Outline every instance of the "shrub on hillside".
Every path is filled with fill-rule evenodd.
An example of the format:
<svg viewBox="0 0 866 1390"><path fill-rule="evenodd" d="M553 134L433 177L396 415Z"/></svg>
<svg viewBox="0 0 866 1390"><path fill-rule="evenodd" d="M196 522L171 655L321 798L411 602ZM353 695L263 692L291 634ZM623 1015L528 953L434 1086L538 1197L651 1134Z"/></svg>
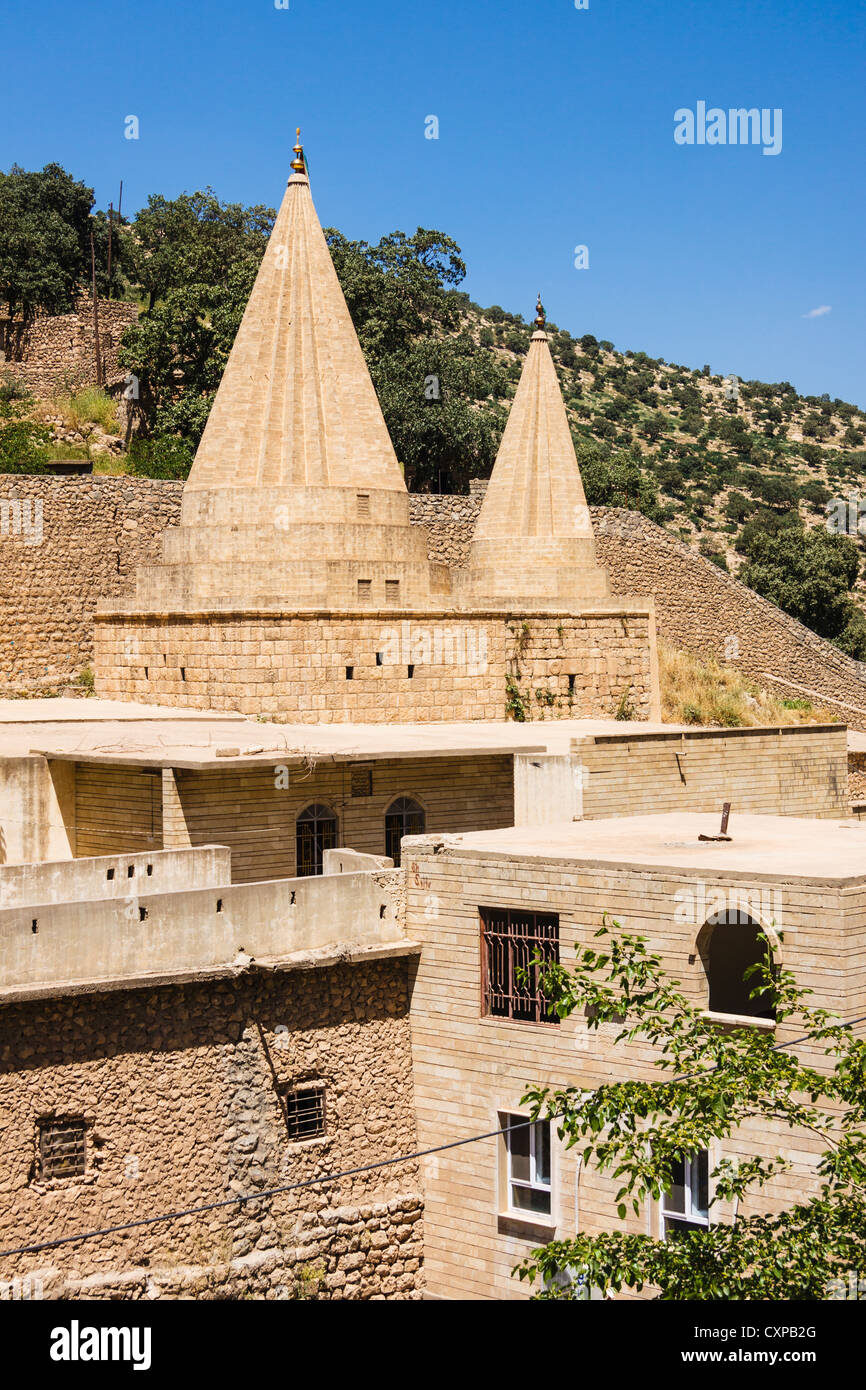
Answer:
<svg viewBox="0 0 866 1390"><path fill-rule="evenodd" d="M136 475L168 480L184 480L189 474L195 451L189 442L174 436L159 436L149 439L134 439L130 447L128 457L131 472Z"/></svg>
<svg viewBox="0 0 866 1390"><path fill-rule="evenodd" d="M25 474L40 474L47 472L47 459L50 453L51 433L47 427L25 420L14 420L0 428L0 473Z"/></svg>

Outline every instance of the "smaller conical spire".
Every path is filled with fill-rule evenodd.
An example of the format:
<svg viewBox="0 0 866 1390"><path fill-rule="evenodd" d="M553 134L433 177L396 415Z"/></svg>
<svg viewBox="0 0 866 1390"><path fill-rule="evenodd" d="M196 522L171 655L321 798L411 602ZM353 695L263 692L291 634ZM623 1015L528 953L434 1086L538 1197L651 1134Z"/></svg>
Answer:
<svg viewBox="0 0 866 1390"><path fill-rule="evenodd" d="M463 580L465 593L492 601L513 602L531 598L543 602L600 598L608 595L607 574L597 564L591 521L546 327L545 311L539 293L535 327L476 527Z"/></svg>
<svg viewBox="0 0 866 1390"><path fill-rule="evenodd" d="M291 163L291 167L293 171L303 174L307 173L306 165L303 148L300 141L300 126L296 130L296 144L293 148L293 152L295 157Z"/></svg>

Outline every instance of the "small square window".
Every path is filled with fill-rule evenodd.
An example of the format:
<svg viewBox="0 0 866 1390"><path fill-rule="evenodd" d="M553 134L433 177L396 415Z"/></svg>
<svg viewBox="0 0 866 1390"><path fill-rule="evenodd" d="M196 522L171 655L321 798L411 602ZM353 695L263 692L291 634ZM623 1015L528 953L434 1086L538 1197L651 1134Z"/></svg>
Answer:
<svg viewBox="0 0 866 1390"><path fill-rule="evenodd" d="M325 1100L325 1088L323 1083L284 1091L283 1096L285 1107L288 1136L291 1141L298 1142L324 1136L326 1131Z"/></svg>
<svg viewBox="0 0 866 1390"><path fill-rule="evenodd" d="M38 1164L39 1176L44 1179L71 1178L83 1176L86 1171L86 1122L81 1118L52 1118L39 1120L38 1153Z"/></svg>

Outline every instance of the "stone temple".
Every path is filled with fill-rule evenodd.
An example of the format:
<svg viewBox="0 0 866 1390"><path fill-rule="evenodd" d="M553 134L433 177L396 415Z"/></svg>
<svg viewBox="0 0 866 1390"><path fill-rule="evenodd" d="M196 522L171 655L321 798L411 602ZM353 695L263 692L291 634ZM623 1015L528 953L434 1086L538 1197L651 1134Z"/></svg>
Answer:
<svg viewBox="0 0 866 1390"><path fill-rule="evenodd" d="M398 707L404 721L500 720L509 698L521 717L531 717L520 683L545 690L545 717L610 717L623 707L644 720L658 715L658 690L653 599L611 596L606 573L597 563L589 514L541 310L482 510L468 564L452 578L446 566L429 560L425 528L410 524L408 493L315 210L301 145L297 146L285 195L183 495L181 524L164 535L162 563L138 570L135 597L102 603L96 620L96 676L99 695L196 708L229 709L291 722L389 721Z"/></svg>

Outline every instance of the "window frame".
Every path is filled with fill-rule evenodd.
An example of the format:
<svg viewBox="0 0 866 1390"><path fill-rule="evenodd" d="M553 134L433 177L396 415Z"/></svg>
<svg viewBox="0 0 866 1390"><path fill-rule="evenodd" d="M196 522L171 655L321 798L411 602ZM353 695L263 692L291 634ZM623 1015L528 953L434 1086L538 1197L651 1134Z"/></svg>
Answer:
<svg viewBox="0 0 866 1390"><path fill-rule="evenodd" d="M711 1162L711 1153L709 1149L702 1149L683 1157L684 1172L683 1176L684 1212L667 1211L666 1205L671 1196L670 1192L662 1193L659 1202L659 1223L661 1240L666 1241L669 1237L667 1222L678 1222L691 1228L709 1230L711 1223L711 1186L710 1182ZM706 1210L703 1214L695 1199L701 1180L699 1165L703 1159L706 1163L706 1185L707 1203Z"/></svg>
<svg viewBox="0 0 866 1390"><path fill-rule="evenodd" d="M537 1120L528 1125L529 1116L517 1112L505 1111L499 1115L504 1141L504 1164L503 1179L505 1187L505 1201L503 1214L509 1218L529 1224L554 1224L554 1170L551 1122L547 1120ZM512 1170L513 1154L511 1124L515 1121L528 1130L530 1175L528 1180L514 1178ZM548 1202L548 1211L542 1211L528 1207L519 1207L513 1201L513 1191L514 1187L546 1194ZM547 1181L539 1181L537 1176L538 1164L538 1139L541 1129L547 1129Z"/></svg>
<svg viewBox="0 0 866 1390"><path fill-rule="evenodd" d="M426 834L427 820L427 810L418 798L407 793L401 793L390 800L385 810L384 821L385 855L393 859L395 868L401 866L400 842L406 834ZM391 833L388 823L389 817L400 814L402 818L403 830L397 838L396 854L392 853L392 846L390 842ZM422 823L420 829L405 829L407 814L417 814L419 811ZM417 812L408 812L405 808L398 812L394 810L401 802L409 804L417 808Z"/></svg>
<svg viewBox="0 0 866 1390"><path fill-rule="evenodd" d="M298 1145L320 1142L328 1138L328 1121L327 1086L323 1080L309 1080L301 1083L289 1083L280 1088L287 1137L289 1144ZM318 1098L316 1109L321 1113L321 1128L317 1133L305 1134L292 1133L289 1109L289 1101L307 1093L315 1093Z"/></svg>
<svg viewBox="0 0 866 1390"><path fill-rule="evenodd" d="M527 961L536 951L528 946L550 946L546 959L551 963L558 963L560 958L560 913L504 906L478 906L481 961L481 993L480 1008L482 1018L506 1022L548 1027L559 1027L560 1018L548 1014L545 1001L536 988L533 992L522 995L516 991L516 969L523 964L523 960L515 961L515 954L523 955ZM492 944L496 939L507 951L508 990L494 990L491 983L492 973L491 966ZM536 933L523 935L512 933L511 928L513 918L525 920L531 918L535 919ZM515 1002L527 1002L532 999L532 1017L515 1012ZM507 1011L494 1012L494 994L507 1001ZM540 918L550 934L547 938L539 937L537 931ZM503 933L494 929L497 919L500 923L507 918L507 930ZM524 942L521 951L517 954L513 948L513 942Z"/></svg>
<svg viewBox="0 0 866 1390"><path fill-rule="evenodd" d="M323 875L323 856L325 850L339 847L340 833L340 818L327 802L311 802L301 808L295 819L295 877L314 877ZM299 840L301 825L311 825L314 851L312 860L314 867L309 870L302 868ZM318 826L333 822L334 832L334 841L331 845L320 844L318 838ZM320 857L316 867L316 848ZM316 814L308 816L307 812ZM327 815L319 814L327 811Z"/></svg>
<svg viewBox="0 0 866 1390"><path fill-rule="evenodd" d="M88 1132L89 1126L86 1118L78 1114L46 1116L37 1118L37 1180L44 1182L59 1182L80 1181L89 1175L90 1167ZM66 1160L74 1165L80 1161L80 1167L73 1166L69 1171L52 1171L50 1165L64 1162L62 1154L50 1153L51 1142L49 1136L58 1139L65 1133L75 1138L75 1150Z"/></svg>

